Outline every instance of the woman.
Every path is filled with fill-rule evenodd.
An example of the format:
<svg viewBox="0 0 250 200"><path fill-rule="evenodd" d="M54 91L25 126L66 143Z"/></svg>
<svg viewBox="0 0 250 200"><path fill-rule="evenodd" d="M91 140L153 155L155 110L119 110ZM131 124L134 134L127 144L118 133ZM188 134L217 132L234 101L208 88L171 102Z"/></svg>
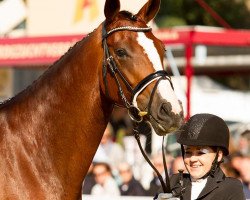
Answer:
<svg viewBox="0 0 250 200"><path fill-rule="evenodd" d="M95 178L96 183L93 187L91 191L91 195L98 195L102 197L105 196L120 196L119 186L113 177L112 174L111 166L106 162L98 162L93 164L93 174Z"/></svg>
<svg viewBox="0 0 250 200"><path fill-rule="evenodd" d="M210 114L197 114L192 117L189 120L185 125L180 128L179 133L179 137L177 140L181 145L183 160L188 173L183 173L181 172L172 176L170 181L171 183L172 194L161 194L158 196L158 200L169 199L175 199L192 200L197 199L208 200L241 200L245 199L241 183L238 179L227 177L226 178L219 165L223 162L223 156L228 155L229 139L229 131L225 122L217 116Z"/></svg>

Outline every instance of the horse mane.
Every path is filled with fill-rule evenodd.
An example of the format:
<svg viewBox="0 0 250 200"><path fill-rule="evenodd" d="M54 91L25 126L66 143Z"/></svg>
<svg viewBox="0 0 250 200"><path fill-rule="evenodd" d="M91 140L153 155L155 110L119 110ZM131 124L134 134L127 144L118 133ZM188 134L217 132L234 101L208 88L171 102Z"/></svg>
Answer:
<svg viewBox="0 0 250 200"><path fill-rule="evenodd" d="M76 42L73 46L69 47L68 51L64 53L61 57L54 62L48 69L54 66L55 65L65 57L71 53L73 49L79 45L79 43L83 42L94 32L95 32L96 29L95 29L89 33L80 40Z"/></svg>
<svg viewBox="0 0 250 200"><path fill-rule="evenodd" d="M69 55L70 55L72 51L89 37L92 33L96 31L96 29L92 29L94 30L92 31L85 36L80 40L76 42L73 46L69 47L69 49L63 55L47 68L46 68L44 72L30 84L25 88L13 96L7 99L0 102L0 109L6 105L12 102L16 99L18 99L21 95L25 95L28 91L32 89L37 82L38 82L44 77L50 73L51 73L52 69L54 69L54 66L61 62L62 61ZM120 15L126 19L133 21L137 21L137 16L130 12L125 10L123 10L119 12L119 16Z"/></svg>

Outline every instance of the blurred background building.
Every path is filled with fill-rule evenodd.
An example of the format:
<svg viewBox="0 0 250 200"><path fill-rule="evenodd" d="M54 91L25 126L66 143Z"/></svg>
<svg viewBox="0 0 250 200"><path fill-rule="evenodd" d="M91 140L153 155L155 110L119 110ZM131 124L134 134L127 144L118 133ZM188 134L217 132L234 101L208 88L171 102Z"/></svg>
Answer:
<svg viewBox="0 0 250 200"><path fill-rule="evenodd" d="M162 40L166 47L166 57L165 68L172 76L176 93L182 102L186 117L203 112L213 113L225 119L229 125L233 140L233 144L237 147L242 134L246 129L250 129L250 0L162 0L161 8L155 20L151 25L156 36ZM103 9L105 0L45 0L41 1L35 0L0 0L0 101L10 98L24 89L40 76L44 71L64 54L68 49L98 26L104 19ZM129 139L130 149L125 149L126 142L120 138L131 135L131 125L125 111L115 108L111 122L114 129L113 140L123 146L127 154L137 162L142 161L136 153L138 149L136 143ZM161 146L161 138L153 134L148 142L149 134L145 133L144 142L144 147L150 146L146 153L156 154ZM122 8L135 13L148 0L121 0ZM175 152L179 147L173 134L167 141L167 148L169 154ZM138 166L143 164L130 161L135 171L144 173L145 167L141 170ZM135 172L136 177L140 179L140 174ZM144 183L141 177L140 182ZM93 197L85 197L90 199Z"/></svg>

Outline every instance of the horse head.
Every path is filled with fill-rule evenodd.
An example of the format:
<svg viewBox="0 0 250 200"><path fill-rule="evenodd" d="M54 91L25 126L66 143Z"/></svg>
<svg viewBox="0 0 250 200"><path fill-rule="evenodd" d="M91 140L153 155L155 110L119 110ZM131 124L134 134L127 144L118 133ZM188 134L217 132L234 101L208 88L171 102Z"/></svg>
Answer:
<svg viewBox="0 0 250 200"><path fill-rule="evenodd" d="M153 19L159 10L160 4L160 0L150 0L135 14L125 11L120 11L120 0L106 0L104 12L106 19L103 23L102 28L102 41L104 53L104 57L102 73L102 81L101 86L103 94L114 103L126 107L132 120L138 122L145 120L149 122L158 135L164 135L177 129L183 123L183 111L181 103L175 95L173 86L170 77L164 69L163 62L165 51L164 44L154 36L151 29L146 24Z"/></svg>

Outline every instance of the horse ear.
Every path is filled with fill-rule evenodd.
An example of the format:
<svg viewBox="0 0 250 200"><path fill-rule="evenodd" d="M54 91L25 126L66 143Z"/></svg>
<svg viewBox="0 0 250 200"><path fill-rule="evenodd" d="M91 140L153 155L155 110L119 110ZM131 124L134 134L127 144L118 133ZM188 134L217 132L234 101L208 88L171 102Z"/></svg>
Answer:
<svg viewBox="0 0 250 200"><path fill-rule="evenodd" d="M161 0L149 0L140 10L137 14L137 16L142 18L147 23L153 19L156 15L158 12L160 8L160 6Z"/></svg>
<svg viewBox="0 0 250 200"><path fill-rule="evenodd" d="M120 10L120 0L106 0L105 5L104 12L106 19L107 22L112 21L114 17Z"/></svg>

